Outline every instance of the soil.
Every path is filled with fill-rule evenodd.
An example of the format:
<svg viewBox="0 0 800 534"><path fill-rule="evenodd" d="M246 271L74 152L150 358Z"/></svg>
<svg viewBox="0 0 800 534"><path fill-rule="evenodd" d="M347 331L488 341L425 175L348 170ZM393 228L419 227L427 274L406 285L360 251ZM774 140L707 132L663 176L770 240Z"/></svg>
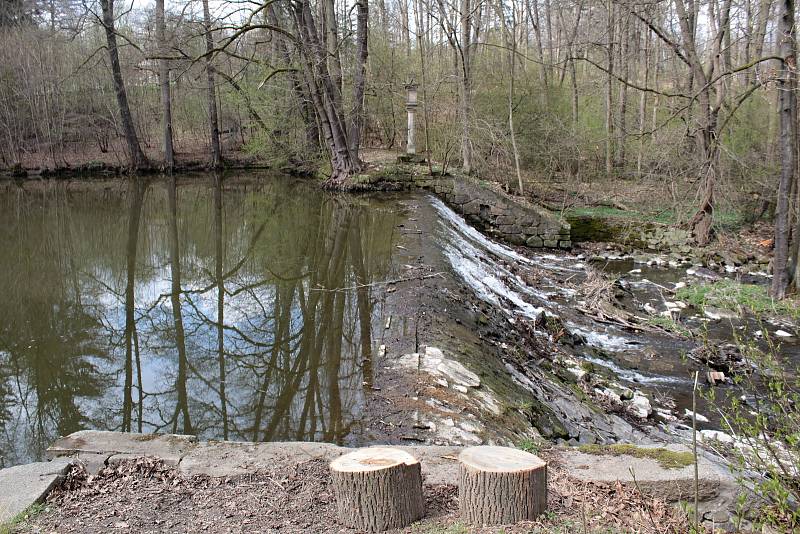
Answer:
<svg viewBox="0 0 800 534"><path fill-rule="evenodd" d="M81 466L74 466L60 488L51 493L42 512L11 528L12 533L57 532L61 533L140 532L224 532L347 533L356 531L339 525L327 464L317 460L300 463L279 460L271 469L236 478L187 477L155 458L139 458L108 466L94 476L88 476ZM644 498L634 490L615 484L579 484L569 478L558 464L549 458L548 511L537 520L511 526L478 528L468 527L458 520L457 487L449 485L425 485L426 517L420 522L395 533L508 533L596 531L687 532L688 524L685 514L655 499Z"/></svg>

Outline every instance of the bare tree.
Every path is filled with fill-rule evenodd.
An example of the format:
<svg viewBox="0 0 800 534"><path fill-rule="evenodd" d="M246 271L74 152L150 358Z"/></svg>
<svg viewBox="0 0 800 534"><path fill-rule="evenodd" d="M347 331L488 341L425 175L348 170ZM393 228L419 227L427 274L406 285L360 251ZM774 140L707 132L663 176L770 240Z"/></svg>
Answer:
<svg viewBox="0 0 800 534"><path fill-rule="evenodd" d="M213 28L208 0L203 0L203 19L205 43L206 51L205 55L207 86L207 101L211 147L211 166L217 168L221 163L221 155L220 134L216 93L214 70L212 65L214 45Z"/></svg>
<svg viewBox="0 0 800 534"><path fill-rule="evenodd" d="M795 130L797 114L797 71L796 35L794 13L795 5L793 0L780 0L780 15L778 28L781 63L780 76L778 80L780 124L780 150L781 172L778 188L775 221L773 276L771 287L771 294L781 300L785 295L792 276L789 264L789 245L790 229L789 214L791 189L795 176L797 153L797 141L795 137Z"/></svg>
<svg viewBox="0 0 800 534"><path fill-rule="evenodd" d="M129 105L120 62L115 23L113 0L100 0L102 15L102 22L105 33L115 92L123 130L127 145L129 164L132 170L142 169L148 165L147 159L141 148Z"/></svg>
<svg viewBox="0 0 800 534"><path fill-rule="evenodd" d="M155 28L159 59L158 60L158 73L162 106L164 164L167 170L171 171L175 165L173 138L170 73L167 56L168 52L167 48L165 22L165 11L164 0L156 0L155 7Z"/></svg>

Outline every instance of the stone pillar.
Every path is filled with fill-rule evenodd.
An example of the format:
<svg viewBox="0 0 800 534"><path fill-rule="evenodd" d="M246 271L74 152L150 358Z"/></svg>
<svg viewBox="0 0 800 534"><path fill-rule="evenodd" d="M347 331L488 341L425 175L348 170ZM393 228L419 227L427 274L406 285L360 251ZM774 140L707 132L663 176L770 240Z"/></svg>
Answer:
<svg viewBox="0 0 800 534"><path fill-rule="evenodd" d="M408 117L408 121L407 144L406 153L410 155L416 155L415 138L415 107L407 107Z"/></svg>
<svg viewBox="0 0 800 534"><path fill-rule="evenodd" d="M405 85L407 92L407 98L406 107L408 114L408 122L407 141L406 154L412 156L416 154L415 139L415 111L418 104L417 99L417 86L413 80Z"/></svg>

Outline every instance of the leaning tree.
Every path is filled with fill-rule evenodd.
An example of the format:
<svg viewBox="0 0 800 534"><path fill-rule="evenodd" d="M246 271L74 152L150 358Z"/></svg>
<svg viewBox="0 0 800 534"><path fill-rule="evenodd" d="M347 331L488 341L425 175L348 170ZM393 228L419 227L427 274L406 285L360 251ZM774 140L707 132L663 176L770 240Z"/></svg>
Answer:
<svg viewBox="0 0 800 534"><path fill-rule="evenodd" d="M333 0L272 0L258 6L243 23L237 26L210 53L222 53L236 46L237 41L246 33L256 30L268 30L294 60L293 68L280 70L296 77L302 86L297 92L312 108L321 139L330 161L330 175L327 179L327 186L335 188L341 186L347 177L362 170L363 164L359 156L364 118L369 10L367 0L355 1L356 29L352 44L355 50L349 83L345 83L342 53L343 41L351 39L350 35L340 35L340 28L347 25L338 20Z"/></svg>

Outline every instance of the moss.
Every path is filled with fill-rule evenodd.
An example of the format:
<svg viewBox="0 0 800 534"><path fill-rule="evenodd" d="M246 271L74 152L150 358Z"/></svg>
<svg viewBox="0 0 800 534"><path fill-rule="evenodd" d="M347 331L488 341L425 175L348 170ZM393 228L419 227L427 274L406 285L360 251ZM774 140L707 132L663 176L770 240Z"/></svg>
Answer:
<svg viewBox="0 0 800 534"><path fill-rule="evenodd" d="M663 448L644 448L629 444L599 445L594 444L590 445L585 445L578 448L583 453L595 455L605 455L618 456L625 455L639 458L656 460L663 469L678 469L692 465L694 462L694 458L691 452L679 452L673 451Z"/></svg>
<svg viewBox="0 0 800 534"><path fill-rule="evenodd" d="M675 297L702 309L706 306L736 311L744 308L757 315L783 315L795 318L800 318L800 304L794 299L786 299L782 301L776 301L769 295L767 286L740 283L730 279L724 279L713 282L691 285L678 289Z"/></svg>
<svg viewBox="0 0 800 534"><path fill-rule="evenodd" d="M46 509L46 505L42 503L34 503L26 509L18 514L7 522L0 525L0 534L10 534L14 532L18 532L23 525L40 514Z"/></svg>

